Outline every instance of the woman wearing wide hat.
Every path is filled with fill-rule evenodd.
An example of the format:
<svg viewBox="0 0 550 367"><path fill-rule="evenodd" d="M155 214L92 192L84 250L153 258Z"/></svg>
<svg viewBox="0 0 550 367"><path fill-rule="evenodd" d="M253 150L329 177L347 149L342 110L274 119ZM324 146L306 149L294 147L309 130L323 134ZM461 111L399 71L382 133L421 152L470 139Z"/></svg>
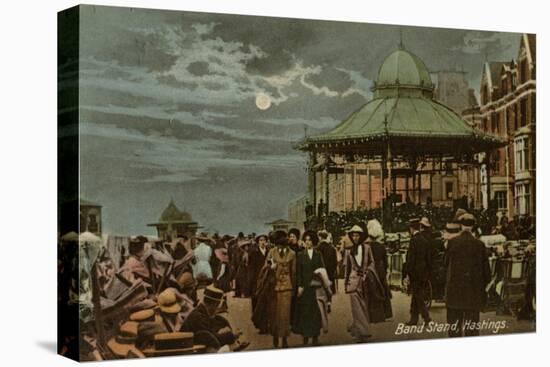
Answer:
<svg viewBox="0 0 550 367"><path fill-rule="evenodd" d="M365 243L366 235L365 231L359 225L354 225L347 233L352 245L345 249L343 258L345 273L344 282L345 292L350 295L350 299L352 315L352 322L347 329L358 342L364 342L370 337L369 328L370 317L368 307L369 285L374 283L371 281L373 276L377 279L373 254L369 245Z"/></svg>
<svg viewBox="0 0 550 367"><path fill-rule="evenodd" d="M376 297L369 297L369 306L370 322L373 323L382 322L393 316L391 304L391 293L387 281L387 276L388 262L386 248L384 244L384 232L379 221L374 219L367 222L367 229L368 237L367 241L371 248L375 265L376 273L383 287L383 299L379 299Z"/></svg>

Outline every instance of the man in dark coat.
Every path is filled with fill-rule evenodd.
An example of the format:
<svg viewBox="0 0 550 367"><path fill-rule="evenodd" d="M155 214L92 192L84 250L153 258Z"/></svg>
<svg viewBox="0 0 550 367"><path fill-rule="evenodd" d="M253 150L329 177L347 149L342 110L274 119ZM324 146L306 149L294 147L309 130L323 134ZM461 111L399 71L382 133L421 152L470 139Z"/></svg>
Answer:
<svg viewBox="0 0 550 367"><path fill-rule="evenodd" d="M238 243L239 248L236 252L237 261L235 265L235 288L234 297L240 298L241 297L247 298L251 296L250 285L250 277L249 273L250 269L249 256L249 249L251 245L251 240L246 239Z"/></svg>
<svg viewBox="0 0 550 367"><path fill-rule="evenodd" d="M321 253L329 279L331 282L331 290L334 295L336 292L335 282L337 267L337 255L336 248L332 244L328 242L328 232L324 230L319 232L319 238L320 242L316 249Z"/></svg>
<svg viewBox="0 0 550 367"><path fill-rule="evenodd" d="M417 325L420 314L426 323L431 321L428 310L425 303L426 297L425 291L426 285L430 278L432 262L432 252L429 243L424 235L420 231L420 219L411 219L409 223L409 229L411 236L409 247L406 258L406 271L410 284L411 294L410 319L407 325Z"/></svg>
<svg viewBox="0 0 550 367"><path fill-rule="evenodd" d="M475 219L473 215L467 213L462 215L459 220L462 228L461 234L448 241L446 262L448 269L447 273L446 292L447 322L452 325L458 322L458 328L449 330L450 337L479 335L479 330L476 326L480 318L480 313L486 303L486 293L485 289L491 277L487 253L484 244L473 236L472 229L475 224Z"/></svg>
<svg viewBox="0 0 550 367"><path fill-rule="evenodd" d="M224 292L221 290L211 285L205 288L202 302L187 316L182 325L181 330L185 332L194 332L194 343L206 345L208 348L216 350L225 345L231 346L233 350L240 350L246 348L249 343L241 343L238 341L239 335L234 333L227 319L219 315L220 310L224 301Z"/></svg>

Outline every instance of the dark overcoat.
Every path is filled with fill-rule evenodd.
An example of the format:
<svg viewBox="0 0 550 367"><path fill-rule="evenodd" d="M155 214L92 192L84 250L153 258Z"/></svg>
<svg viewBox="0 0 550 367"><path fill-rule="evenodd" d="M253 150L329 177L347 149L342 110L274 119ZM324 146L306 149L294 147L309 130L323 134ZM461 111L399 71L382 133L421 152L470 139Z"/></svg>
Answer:
<svg viewBox="0 0 550 367"><path fill-rule="evenodd" d="M486 298L486 293L485 289L490 280L490 270L487 253L484 244L473 236L471 232L467 231L463 231L460 235L448 241L446 262L447 266L446 297L446 303L448 308L467 310L481 310L485 306Z"/></svg>
<svg viewBox="0 0 550 367"><path fill-rule="evenodd" d="M257 245L254 245L250 251L249 256L249 287L252 297L252 304L253 310L257 300L255 295L257 287L258 280L261 270L265 264L267 256L270 250L267 246L263 254Z"/></svg>
<svg viewBox="0 0 550 367"><path fill-rule="evenodd" d="M379 322L392 317L393 315L391 304L391 292L387 280L388 261L386 247L380 242L373 241L368 244L370 244L373 255L375 265L375 269L384 291L384 300L381 302L377 301L377 303L372 305L372 309L383 310L382 312L372 312L375 310L371 310L371 322ZM375 314L381 315L375 318ZM371 305L369 302L369 308Z"/></svg>
<svg viewBox="0 0 550 367"><path fill-rule="evenodd" d="M296 273L296 278L297 288L301 287L304 289L302 295L297 297L292 328L293 332L308 337L319 336L321 327L322 327L320 310L317 302L316 289L310 285L313 279L315 269L324 268L322 256L320 252L314 249L311 260L306 249L297 254Z"/></svg>
<svg viewBox="0 0 550 367"><path fill-rule="evenodd" d="M410 279L411 283L422 282L429 280L432 268L432 251L431 246L424 235L419 232L412 235L406 257L406 272Z"/></svg>
<svg viewBox="0 0 550 367"><path fill-rule="evenodd" d="M230 326L229 322L223 317L219 315L209 316L205 306L201 303L187 316L182 325L181 330L185 332L192 332L195 334L194 341L198 344L204 344L210 347L217 348L227 344L232 344L235 340L235 335L230 331L219 332L223 329Z"/></svg>
<svg viewBox="0 0 550 367"><path fill-rule="evenodd" d="M335 292L335 281L337 269L338 262L337 261L337 257L336 248L331 244L322 240L317 248L320 252L322 256L329 279L332 283L331 287L334 294Z"/></svg>

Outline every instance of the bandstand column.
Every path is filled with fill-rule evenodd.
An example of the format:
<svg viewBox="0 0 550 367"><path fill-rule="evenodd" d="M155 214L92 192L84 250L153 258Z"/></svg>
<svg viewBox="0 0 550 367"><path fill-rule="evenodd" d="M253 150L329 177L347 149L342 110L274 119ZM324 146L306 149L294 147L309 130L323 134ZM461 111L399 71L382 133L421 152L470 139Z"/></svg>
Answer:
<svg viewBox="0 0 550 367"><path fill-rule="evenodd" d="M326 164L325 165L325 169L326 175L325 180L326 178L325 185L325 196L326 200L325 203L326 211L325 215L328 215L329 211L329 200L330 196L329 185L329 167L328 163Z"/></svg>
<svg viewBox="0 0 550 367"><path fill-rule="evenodd" d="M491 171L490 166L491 164L490 151L486 151L486 173L487 191L486 189L487 195L487 204L488 208L485 209L488 209L491 205Z"/></svg>

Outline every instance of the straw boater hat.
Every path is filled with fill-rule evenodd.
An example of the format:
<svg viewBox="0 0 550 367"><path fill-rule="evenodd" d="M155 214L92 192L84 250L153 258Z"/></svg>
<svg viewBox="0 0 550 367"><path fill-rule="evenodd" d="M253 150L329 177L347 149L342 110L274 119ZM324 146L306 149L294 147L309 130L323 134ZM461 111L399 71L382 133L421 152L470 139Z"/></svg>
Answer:
<svg viewBox="0 0 550 367"><path fill-rule="evenodd" d="M195 280L191 272L186 271L181 274L177 279L177 283L184 289L189 288L193 288L195 285Z"/></svg>
<svg viewBox="0 0 550 367"><path fill-rule="evenodd" d="M121 325L119 330L121 335L125 337L137 337L138 333L138 329L139 323L135 321L127 321Z"/></svg>
<svg viewBox="0 0 550 367"><path fill-rule="evenodd" d="M155 308L157 305L157 303L151 299L147 298L141 301L140 301L129 308L129 312L132 314L138 311L140 311Z"/></svg>
<svg viewBox="0 0 550 367"><path fill-rule="evenodd" d="M354 225L349 229L347 233L349 234L354 233L364 233L364 230L358 225Z"/></svg>
<svg viewBox="0 0 550 367"><path fill-rule="evenodd" d="M459 221L461 225L470 227L474 226L476 221L474 216L472 214L466 213L464 214L463 214L459 217Z"/></svg>
<svg viewBox="0 0 550 367"><path fill-rule="evenodd" d="M456 233L460 232L461 228L460 223L450 222L446 224L445 231L449 233Z"/></svg>
<svg viewBox="0 0 550 367"><path fill-rule="evenodd" d="M149 321L155 321L155 311L152 309L146 309L139 311L135 312L130 315L130 321L140 322Z"/></svg>
<svg viewBox="0 0 550 367"><path fill-rule="evenodd" d="M459 222L459 220L462 215L467 213L466 209L458 208L452 221Z"/></svg>
<svg viewBox="0 0 550 367"><path fill-rule="evenodd" d="M415 217L416 218L413 218L409 219L408 224L411 225L420 223L420 219Z"/></svg>
<svg viewBox="0 0 550 367"><path fill-rule="evenodd" d="M158 296L158 304L161 311L168 314L175 314L181 312L181 305L177 303L176 295L173 289L167 288Z"/></svg>
<svg viewBox="0 0 550 367"><path fill-rule="evenodd" d="M215 302L217 302L221 303L224 297L224 291L212 285L210 285L205 288L203 296L203 299Z"/></svg>
<svg viewBox="0 0 550 367"><path fill-rule="evenodd" d="M146 356L161 356L178 355L191 354L203 352L206 350L206 346L202 345L194 345L194 334L189 332L170 332L166 333L160 333L154 336L154 344L152 348L148 348L143 351Z"/></svg>
<svg viewBox="0 0 550 367"><path fill-rule="evenodd" d="M137 349L135 345L137 337L137 330L138 326L136 322L129 321L125 323L120 326L119 330L119 334L114 336L107 342L107 346L112 353L117 357L121 358L142 357L144 356L142 352L138 349Z"/></svg>
<svg viewBox="0 0 550 367"><path fill-rule="evenodd" d="M419 222L420 222L421 225L425 227L431 227L431 225L429 219L426 217L422 217Z"/></svg>

